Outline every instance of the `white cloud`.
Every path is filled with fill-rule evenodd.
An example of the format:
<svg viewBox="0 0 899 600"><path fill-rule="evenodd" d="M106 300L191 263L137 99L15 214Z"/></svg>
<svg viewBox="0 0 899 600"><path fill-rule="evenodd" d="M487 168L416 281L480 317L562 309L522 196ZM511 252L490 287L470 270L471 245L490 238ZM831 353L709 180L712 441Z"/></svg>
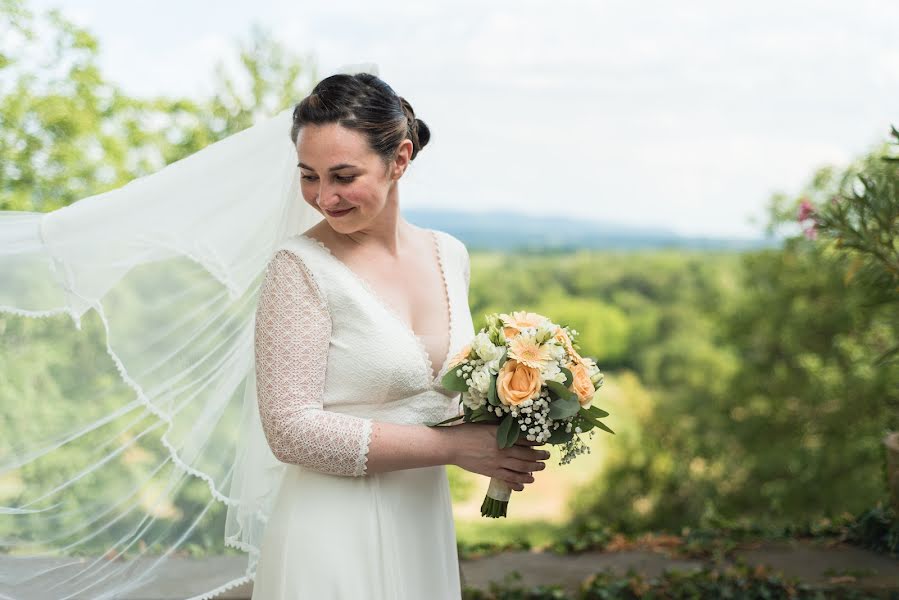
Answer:
<svg viewBox="0 0 899 600"><path fill-rule="evenodd" d="M890 122L899 124L899 55L895 47L894 23L899 22L899 3L884 1L836 2L672 2L501 1L485 4L467 0L451 3L410 1L384 4L350 0L338 4L268 0L228 7L208 0L180 4L167 0L144 6L101 0L82 0L61 5L65 14L74 14L100 37L109 74L135 93L196 93L211 76L215 60L235 56L232 40L247 35L251 21L267 25L299 54L313 53L323 75L346 63L377 62L383 76L431 126L433 139L404 183L404 204L479 208L488 206L589 215L599 219L664 226L690 233L752 235L761 229L746 222L746 215L760 216L772 190L796 191L820 164L845 161L886 137Z"/></svg>

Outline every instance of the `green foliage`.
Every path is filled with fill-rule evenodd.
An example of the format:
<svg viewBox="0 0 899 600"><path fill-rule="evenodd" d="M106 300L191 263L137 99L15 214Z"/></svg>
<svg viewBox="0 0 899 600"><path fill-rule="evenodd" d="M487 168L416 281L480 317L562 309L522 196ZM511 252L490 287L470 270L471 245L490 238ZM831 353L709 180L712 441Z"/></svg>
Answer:
<svg viewBox="0 0 899 600"><path fill-rule="evenodd" d="M899 339L895 306L884 302L867 286L854 284L852 257L797 234L780 249L744 253L728 281L719 279L714 295L721 303L696 310L698 304L674 301L659 308L655 322L655 344L636 349L635 361L642 381L653 389L653 406L639 421L640 436L625 437L601 474L574 498L575 523L593 519L628 533L649 529L674 531L685 525L701 527L719 518L747 517L778 525L848 512L855 513L873 505L883 494L881 441L887 430L899 428L899 362L876 363ZM810 187L827 189L842 176L834 171L821 171ZM772 199L774 219L786 219L782 196ZM860 162L885 172L882 163L870 158Z"/></svg>
<svg viewBox="0 0 899 600"><path fill-rule="evenodd" d="M742 562L732 566L723 567L705 566L699 570L669 570L659 577L646 578L631 570L623 577L607 571L598 574L586 581L580 593L575 596L578 600L608 600L612 599L635 600L643 598L658 599L683 599L724 598L741 599L776 598L817 599L829 598L860 599L874 599L882 596L844 587L830 586L825 589L816 588L762 567L751 567Z"/></svg>
<svg viewBox="0 0 899 600"><path fill-rule="evenodd" d="M594 357L604 372L625 368L644 371L643 355L676 330L699 342L712 326L711 316L736 292L739 255L672 251L598 252L579 251L562 256L486 253L472 252L470 306L476 327L481 327L484 315L513 309L528 310L547 315L578 330L581 354Z"/></svg>
<svg viewBox="0 0 899 600"><path fill-rule="evenodd" d="M669 570L657 577L648 578L631 569L623 576L610 571L601 571L587 578L576 593L568 593L559 585L524 585L520 571L513 571L506 574L501 581L492 581L485 591L467 585L462 594L465 600L635 600L644 599L667 600L681 600L713 598L731 598L737 600L754 600L760 598L788 598L800 600L824 599L869 600L886 597L883 593L868 592L841 586L815 587L762 567L752 567L742 562L726 567L705 566L697 570Z"/></svg>
<svg viewBox="0 0 899 600"><path fill-rule="evenodd" d="M481 590L473 587L465 586L462 596L463 600L564 600L572 597L559 585L544 585L526 586L521 583L521 574L517 571L513 571L504 575L503 579L499 581L490 581L487 590Z"/></svg>
<svg viewBox="0 0 899 600"><path fill-rule="evenodd" d="M849 542L880 552L888 553L899 556L899 520L891 508L879 504L865 511L856 518L854 522L850 524L849 529L845 536Z"/></svg>
<svg viewBox="0 0 899 600"><path fill-rule="evenodd" d="M497 435L498 447L503 448L509 448L513 446L517 440L521 430L517 424L516 418L509 412L502 420L497 430Z"/></svg>
<svg viewBox="0 0 899 600"><path fill-rule="evenodd" d="M250 41L240 44L239 56L243 71L229 74L220 63L215 70L213 97L199 101L185 98L133 98L102 75L98 63L100 44L91 33L71 23L56 9L38 17L21 2L8 0L0 5L0 36L19 42L9 44L10 52L0 56L0 191L0 210L50 211L89 196L113 189L180 159L249 126L263 116L271 116L300 100L317 76L315 70L257 26L252 27ZM34 57L49 55L47 62Z"/></svg>
<svg viewBox="0 0 899 600"><path fill-rule="evenodd" d="M851 282L867 291L869 307L888 305L899 315L899 219L899 158L894 150L899 150L899 131L893 127L892 133L895 140L893 148L876 151L851 166L837 178L832 176L825 187L821 182L810 191L817 201L816 205L807 196L800 199L799 222L811 220L812 224L806 231L812 239L820 237L822 242L832 244L834 250L852 258L844 280L847 284ZM899 345L893 345L875 360L878 365L899 352ZM818 199L825 194L829 194L829 201Z"/></svg>

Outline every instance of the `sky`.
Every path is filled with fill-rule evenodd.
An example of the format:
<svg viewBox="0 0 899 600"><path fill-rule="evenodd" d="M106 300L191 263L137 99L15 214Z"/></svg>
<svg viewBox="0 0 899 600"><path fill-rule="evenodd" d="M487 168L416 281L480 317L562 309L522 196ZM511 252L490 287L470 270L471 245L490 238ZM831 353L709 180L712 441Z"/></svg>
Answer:
<svg viewBox="0 0 899 600"><path fill-rule="evenodd" d="M27 5L37 12L54 6L98 37L104 74L132 94L202 96L210 93L215 62L234 63L237 42L248 39L252 23L261 25L297 54L312 57L323 77L350 63L376 63L379 75L409 101L431 130L432 139L400 181L401 207L512 211L672 230L683 235L741 238L762 237L768 200L774 192L797 194L819 166L844 164L888 139L890 124L899 125L899 2L765 0L660 2L552 1L437 2L421 0L315 2L275 0L224 3L205 0L157 0L143 3L102 0L31 0Z"/></svg>

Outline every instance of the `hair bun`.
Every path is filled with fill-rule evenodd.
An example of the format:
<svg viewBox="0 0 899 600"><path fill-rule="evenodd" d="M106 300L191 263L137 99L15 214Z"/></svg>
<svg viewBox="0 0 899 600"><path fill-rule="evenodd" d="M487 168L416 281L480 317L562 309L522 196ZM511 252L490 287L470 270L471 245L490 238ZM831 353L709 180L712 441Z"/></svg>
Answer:
<svg viewBox="0 0 899 600"><path fill-rule="evenodd" d="M429 128L425 122L419 118L415 118L417 134L419 143L420 149L424 148L427 144L430 138L430 132Z"/></svg>
<svg viewBox="0 0 899 600"><path fill-rule="evenodd" d="M413 151L410 160L414 160L418 153L428 142L430 138L430 130L424 121L415 116L414 110L409 102L401 96L397 96L403 111L406 116L409 132L409 136L413 143Z"/></svg>

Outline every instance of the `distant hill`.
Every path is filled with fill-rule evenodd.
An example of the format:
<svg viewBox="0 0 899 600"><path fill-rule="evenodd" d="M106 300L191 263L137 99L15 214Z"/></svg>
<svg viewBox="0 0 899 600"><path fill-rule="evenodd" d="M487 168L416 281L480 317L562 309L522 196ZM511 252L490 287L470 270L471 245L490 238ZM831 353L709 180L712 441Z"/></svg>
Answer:
<svg viewBox="0 0 899 600"><path fill-rule="evenodd" d="M480 213L458 211L402 209L403 215L409 221L419 226L443 230L457 237L473 250L543 250L562 251L582 249L673 249L735 251L780 247L782 241L776 238L738 239L682 236L669 230L648 227L644 228L606 223L582 219L577 220L559 217L541 216L495 211Z"/></svg>

